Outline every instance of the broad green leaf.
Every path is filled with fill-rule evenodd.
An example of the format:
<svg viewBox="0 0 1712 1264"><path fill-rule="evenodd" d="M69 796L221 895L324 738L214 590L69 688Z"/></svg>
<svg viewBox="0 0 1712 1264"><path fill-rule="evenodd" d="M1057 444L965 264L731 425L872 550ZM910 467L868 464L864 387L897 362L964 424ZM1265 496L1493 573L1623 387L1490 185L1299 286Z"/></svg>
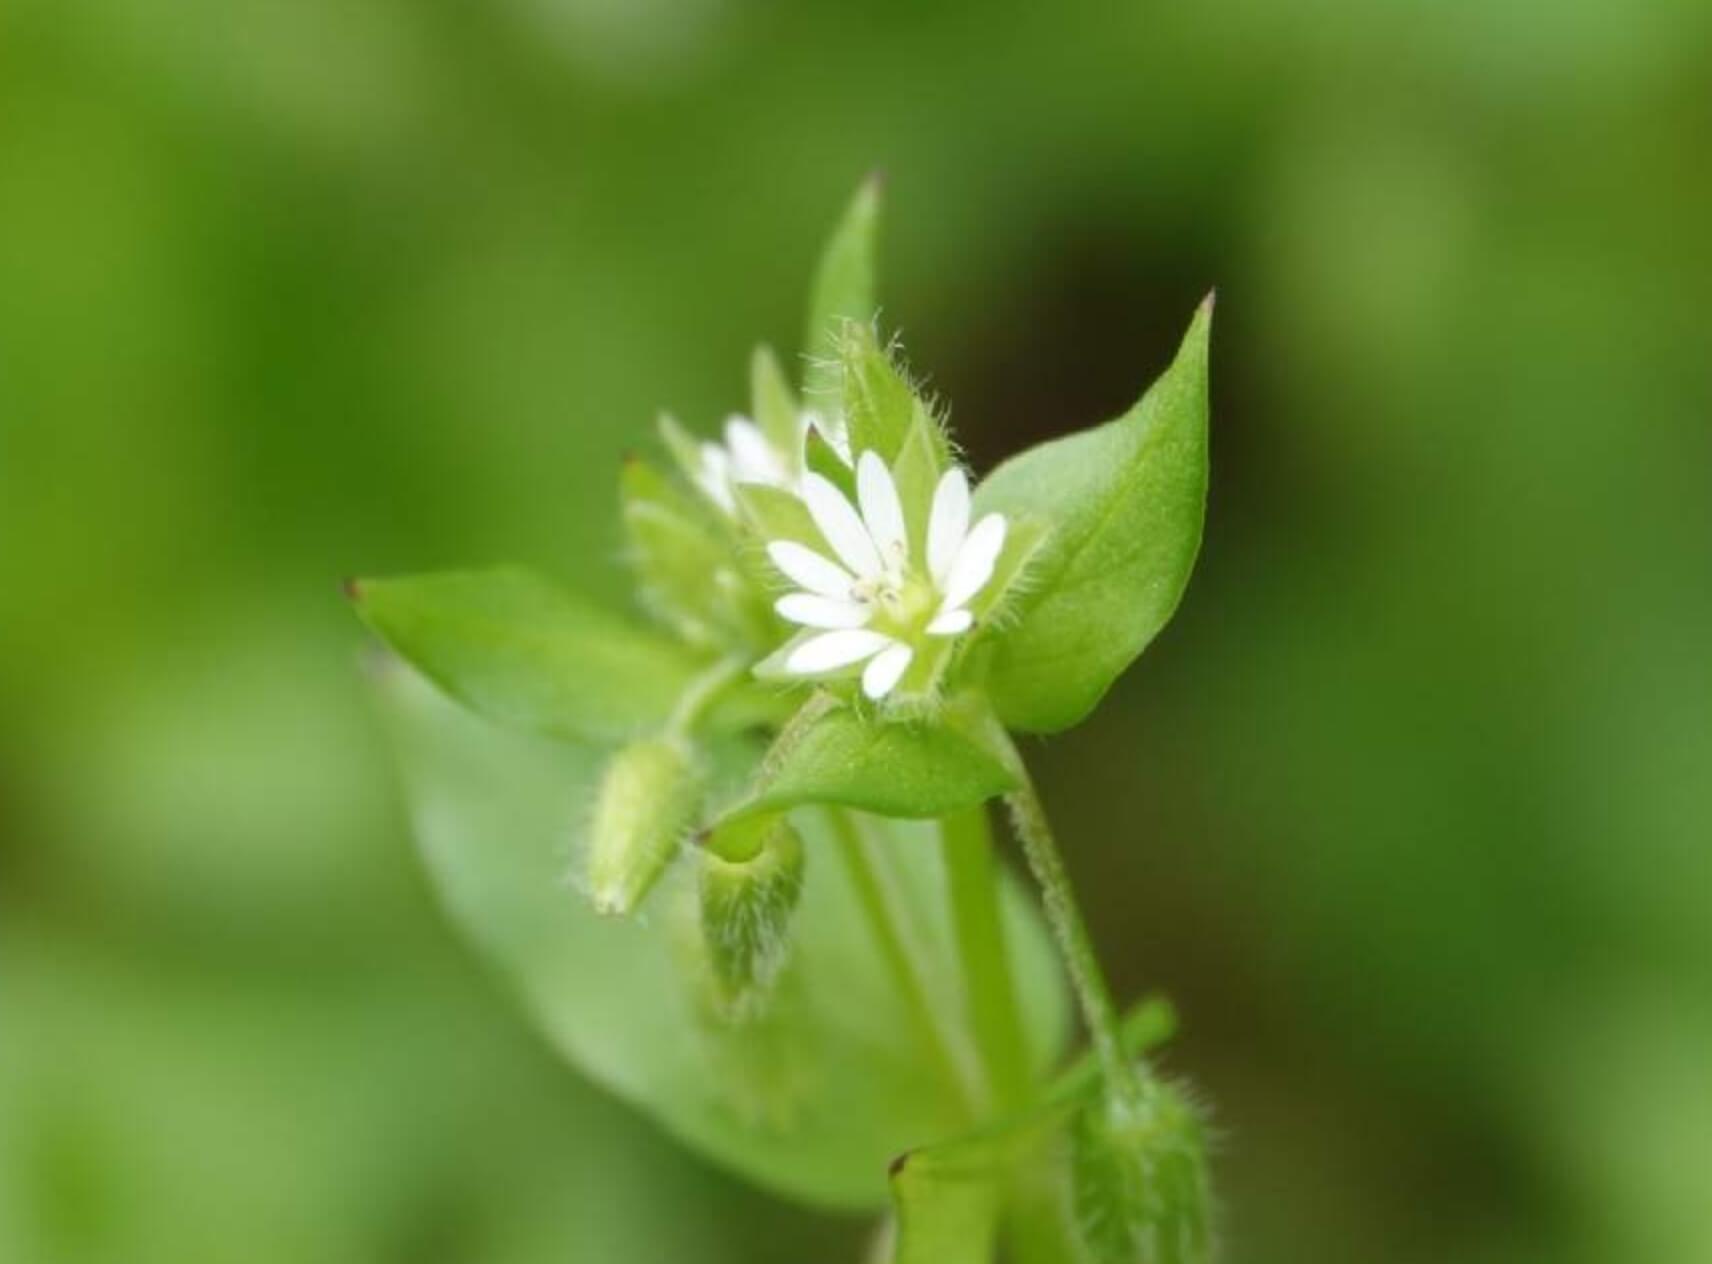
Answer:
<svg viewBox="0 0 1712 1264"><path fill-rule="evenodd" d="M1067 1183L1060 1171L1077 1118L1099 1094L1098 1069L1086 1055L1056 1081L1043 1103L962 1137L925 1146L899 1157L892 1166L891 1182L897 1240L892 1264L991 1264L996 1237L1002 1225L1055 1239L1060 1251L1077 1236L1072 1209L1061 1193ZM1174 1014L1166 1002L1151 998L1135 1007L1124 1019L1121 1040L1132 1056L1163 1042L1174 1028Z"/></svg>
<svg viewBox="0 0 1712 1264"><path fill-rule="evenodd" d="M675 643L571 597L566 591L526 569L499 569L353 581L348 588L362 619L397 653L469 707L501 723L566 737L617 741L658 727L704 664ZM738 691L710 717L714 728L728 731L751 723L771 708L755 691Z"/></svg>
<svg viewBox="0 0 1712 1264"><path fill-rule="evenodd" d="M838 363L838 343L846 321L868 326L877 314L875 264L881 185L877 176L864 181L824 246L813 283L803 349L807 362L803 395L810 406L825 413L837 413L841 372Z"/></svg>
<svg viewBox="0 0 1712 1264"><path fill-rule="evenodd" d="M603 919L565 878L577 865L602 752L498 727L456 706L396 661L382 668L373 682L400 761L414 832L430 877L453 920L516 993L556 1049L584 1074L650 1115L688 1147L783 1196L830 1208L873 1209L885 1202L888 1161L907 1149L969 1129L969 1114L913 1022L821 812L793 813L804 844L803 890L791 923L789 953L764 1017L744 1025L719 1021L699 974L694 865L679 862L649 897L645 918ZM865 830L888 835L877 849L931 1001L961 1043L961 980L944 910L949 895L930 827L869 820ZM1016 882L1003 891L1006 940L1014 954L1031 1071L1041 1075L1061 1050L1069 1016L1063 986L1043 927ZM751 761L727 755L723 777L741 782Z"/></svg>
<svg viewBox="0 0 1712 1264"><path fill-rule="evenodd" d="M1002 464L977 490L977 511L1039 516L1052 524L1049 539L1029 567L1025 594L1015 608L1018 618L994 647L989 685L993 701L1006 725L1029 732L1057 732L1081 720L1173 614L1199 551L1207 483L1207 364L1211 298L1199 308L1174 363L1126 415L1104 426L1039 445Z"/></svg>
<svg viewBox="0 0 1712 1264"><path fill-rule="evenodd" d="M845 705L824 706L824 695L806 703L801 718L792 721L768 755L760 786L732 813L733 817L786 809L803 804L834 804L893 818L927 819L977 804L1017 787L1014 775L992 752L950 720L949 712L936 719L905 722L885 721Z"/></svg>

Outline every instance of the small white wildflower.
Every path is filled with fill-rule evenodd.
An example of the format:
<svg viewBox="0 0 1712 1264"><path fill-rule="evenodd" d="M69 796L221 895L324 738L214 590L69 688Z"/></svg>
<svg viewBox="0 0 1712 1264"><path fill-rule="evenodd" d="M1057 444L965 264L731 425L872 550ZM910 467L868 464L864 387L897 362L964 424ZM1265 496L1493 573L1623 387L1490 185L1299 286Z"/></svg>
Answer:
<svg viewBox="0 0 1712 1264"><path fill-rule="evenodd" d="M729 417L724 425L724 442L707 441L700 445L700 464L694 479L704 492L728 514L735 514L737 507L734 489L737 484L764 484L800 493L800 472L803 466L804 451L811 429L819 432L847 466L850 462L848 444L840 428L833 427L814 412L804 412L799 416L797 452L788 454L778 450L754 421L740 414Z"/></svg>
<svg viewBox="0 0 1712 1264"><path fill-rule="evenodd" d="M788 675L817 676L866 662L861 684L868 697L878 700L889 693L912 664L922 636L956 637L970 630L974 621L968 604L990 581L1007 532L1004 516L992 512L970 529L971 497L964 471L955 467L942 477L933 493L925 550L925 574L912 558L904 516L893 476L878 454L866 450L855 464L859 510L829 481L811 472L802 477L801 495L837 561L793 541L772 541L766 548L775 566L802 589L778 599L776 611L789 622L822 631L792 649L782 667Z"/></svg>

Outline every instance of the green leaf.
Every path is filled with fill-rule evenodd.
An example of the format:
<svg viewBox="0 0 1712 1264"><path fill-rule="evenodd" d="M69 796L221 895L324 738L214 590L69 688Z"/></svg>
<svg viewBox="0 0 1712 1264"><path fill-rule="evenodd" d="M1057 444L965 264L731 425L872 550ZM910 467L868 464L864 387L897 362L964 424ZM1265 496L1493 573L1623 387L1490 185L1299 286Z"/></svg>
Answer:
<svg viewBox="0 0 1712 1264"><path fill-rule="evenodd" d="M1207 484L1207 356L1212 307L1210 296L1197 312L1174 363L1126 416L1100 427L1040 445L1006 462L977 489L977 511L1039 516L1052 524L1049 539L1029 566L1027 591L1015 608L1019 618L994 647L989 688L998 713L1011 728L1042 733L1062 730L1081 720L1170 618L1185 588L1199 548Z"/></svg>
<svg viewBox="0 0 1712 1264"><path fill-rule="evenodd" d="M922 1147L899 1157L892 1165L891 1188L898 1236L892 1264L990 1264L1001 1221L1020 1231L1026 1204L1032 1232L1054 1238L1059 1254L1076 1233L1070 1206L1059 1206L1064 1179L1055 1169L1061 1164L1076 1119L1099 1094L1098 1067L1087 1055L1057 1079L1043 1104L959 1138ZM1124 1017L1119 1039L1132 1056L1163 1042L1173 1031L1176 1019L1168 1003L1154 997L1139 1004Z"/></svg>
<svg viewBox="0 0 1712 1264"><path fill-rule="evenodd" d="M730 815L737 817L809 804L835 804L893 818L926 819L977 804L1017 787L1015 777L1003 762L953 722L951 712L917 722L885 722L844 705L827 706L824 694L807 703L801 716L787 727L768 756L759 788Z"/></svg>
<svg viewBox="0 0 1712 1264"><path fill-rule="evenodd" d="M823 249L813 282L804 346L807 361L804 396L813 408L836 411L841 374L837 363L840 332L847 321L868 326L877 314L875 262L881 186L879 177L870 177L861 185Z"/></svg>
<svg viewBox="0 0 1712 1264"><path fill-rule="evenodd" d="M591 748L500 728L454 706L405 666L391 662L373 681L399 760L417 843L431 879L453 920L510 985L556 1049L592 1080L648 1113L690 1148L776 1193L817 1205L868 1210L884 1203L888 1161L906 1149L968 1129L971 1121L902 998L822 813L797 812L806 865L788 955L765 1015L748 1025L720 1022L688 953L699 943L695 866L682 861L660 880L644 918L602 919L564 877L578 862L602 753ZM962 1010L961 976L944 909L949 896L929 827L869 820L865 829L890 835L875 851L908 925L921 979L933 1006L955 1028ZM1069 1019L1064 989L1044 928L1017 883L1007 881L1003 891L1006 942L1013 953L1032 1073L1042 1074L1061 1050ZM752 761L727 749L722 779L747 777Z"/></svg>
<svg viewBox="0 0 1712 1264"><path fill-rule="evenodd" d="M353 581L348 588L361 617L395 652L472 709L503 724L569 737L615 742L659 727L703 664L679 645L578 600L543 578L520 567ZM744 690L717 707L710 719L713 728L729 731L751 723L766 710L753 690Z"/></svg>

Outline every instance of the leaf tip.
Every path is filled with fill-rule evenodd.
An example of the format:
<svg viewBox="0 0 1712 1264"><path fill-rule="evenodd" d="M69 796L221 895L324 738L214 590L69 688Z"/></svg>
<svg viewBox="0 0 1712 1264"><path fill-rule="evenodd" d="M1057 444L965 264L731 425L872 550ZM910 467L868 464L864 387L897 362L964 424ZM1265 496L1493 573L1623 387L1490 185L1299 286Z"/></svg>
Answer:
<svg viewBox="0 0 1712 1264"><path fill-rule="evenodd" d="M346 576L340 582L340 589L345 598L352 603L360 603L364 596L363 582L360 578Z"/></svg>
<svg viewBox="0 0 1712 1264"><path fill-rule="evenodd" d="M1216 287L1209 290L1200 303L1197 314L1206 317L1211 317L1214 311L1217 297Z"/></svg>
<svg viewBox="0 0 1712 1264"><path fill-rule="evenodd" d="M888 1165L888 1179L896 1180L903 1171L914 1152L910 1151L904 1151L892 1158Z"/></svg>

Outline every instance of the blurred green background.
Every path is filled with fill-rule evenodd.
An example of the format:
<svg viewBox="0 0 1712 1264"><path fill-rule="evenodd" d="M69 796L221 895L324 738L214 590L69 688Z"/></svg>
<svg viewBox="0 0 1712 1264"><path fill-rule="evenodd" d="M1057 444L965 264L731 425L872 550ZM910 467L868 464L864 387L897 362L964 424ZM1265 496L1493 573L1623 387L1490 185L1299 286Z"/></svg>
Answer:
<svg viewBox="0 0 1712 1264"><path fill-rule="evenodd" d="M816 1218L739 1187L558 1066L442 922L413 860L385 752L353 669L362 635L338 596L339 577L522 559L622 600L612 499L616 463L663 405L705 429L740 401L753 339L792 351L817 242L864 171L886 169L885 315L944 394L978 469L1023 444L1115 415L1165 363L1200 293L1216 283L1214 486L1203 561L1180 616L1087 728L1038 748L1042 777L1120 988L1171 991L1186 1019L1170 1063L1215 1103L1227 1259L1681 1263L1712 1258L1712 173L1712 7L1697 0L956 4L669 0L0 0L0 1259L26 1264L856 1260L868 1227Z"/></svg>

